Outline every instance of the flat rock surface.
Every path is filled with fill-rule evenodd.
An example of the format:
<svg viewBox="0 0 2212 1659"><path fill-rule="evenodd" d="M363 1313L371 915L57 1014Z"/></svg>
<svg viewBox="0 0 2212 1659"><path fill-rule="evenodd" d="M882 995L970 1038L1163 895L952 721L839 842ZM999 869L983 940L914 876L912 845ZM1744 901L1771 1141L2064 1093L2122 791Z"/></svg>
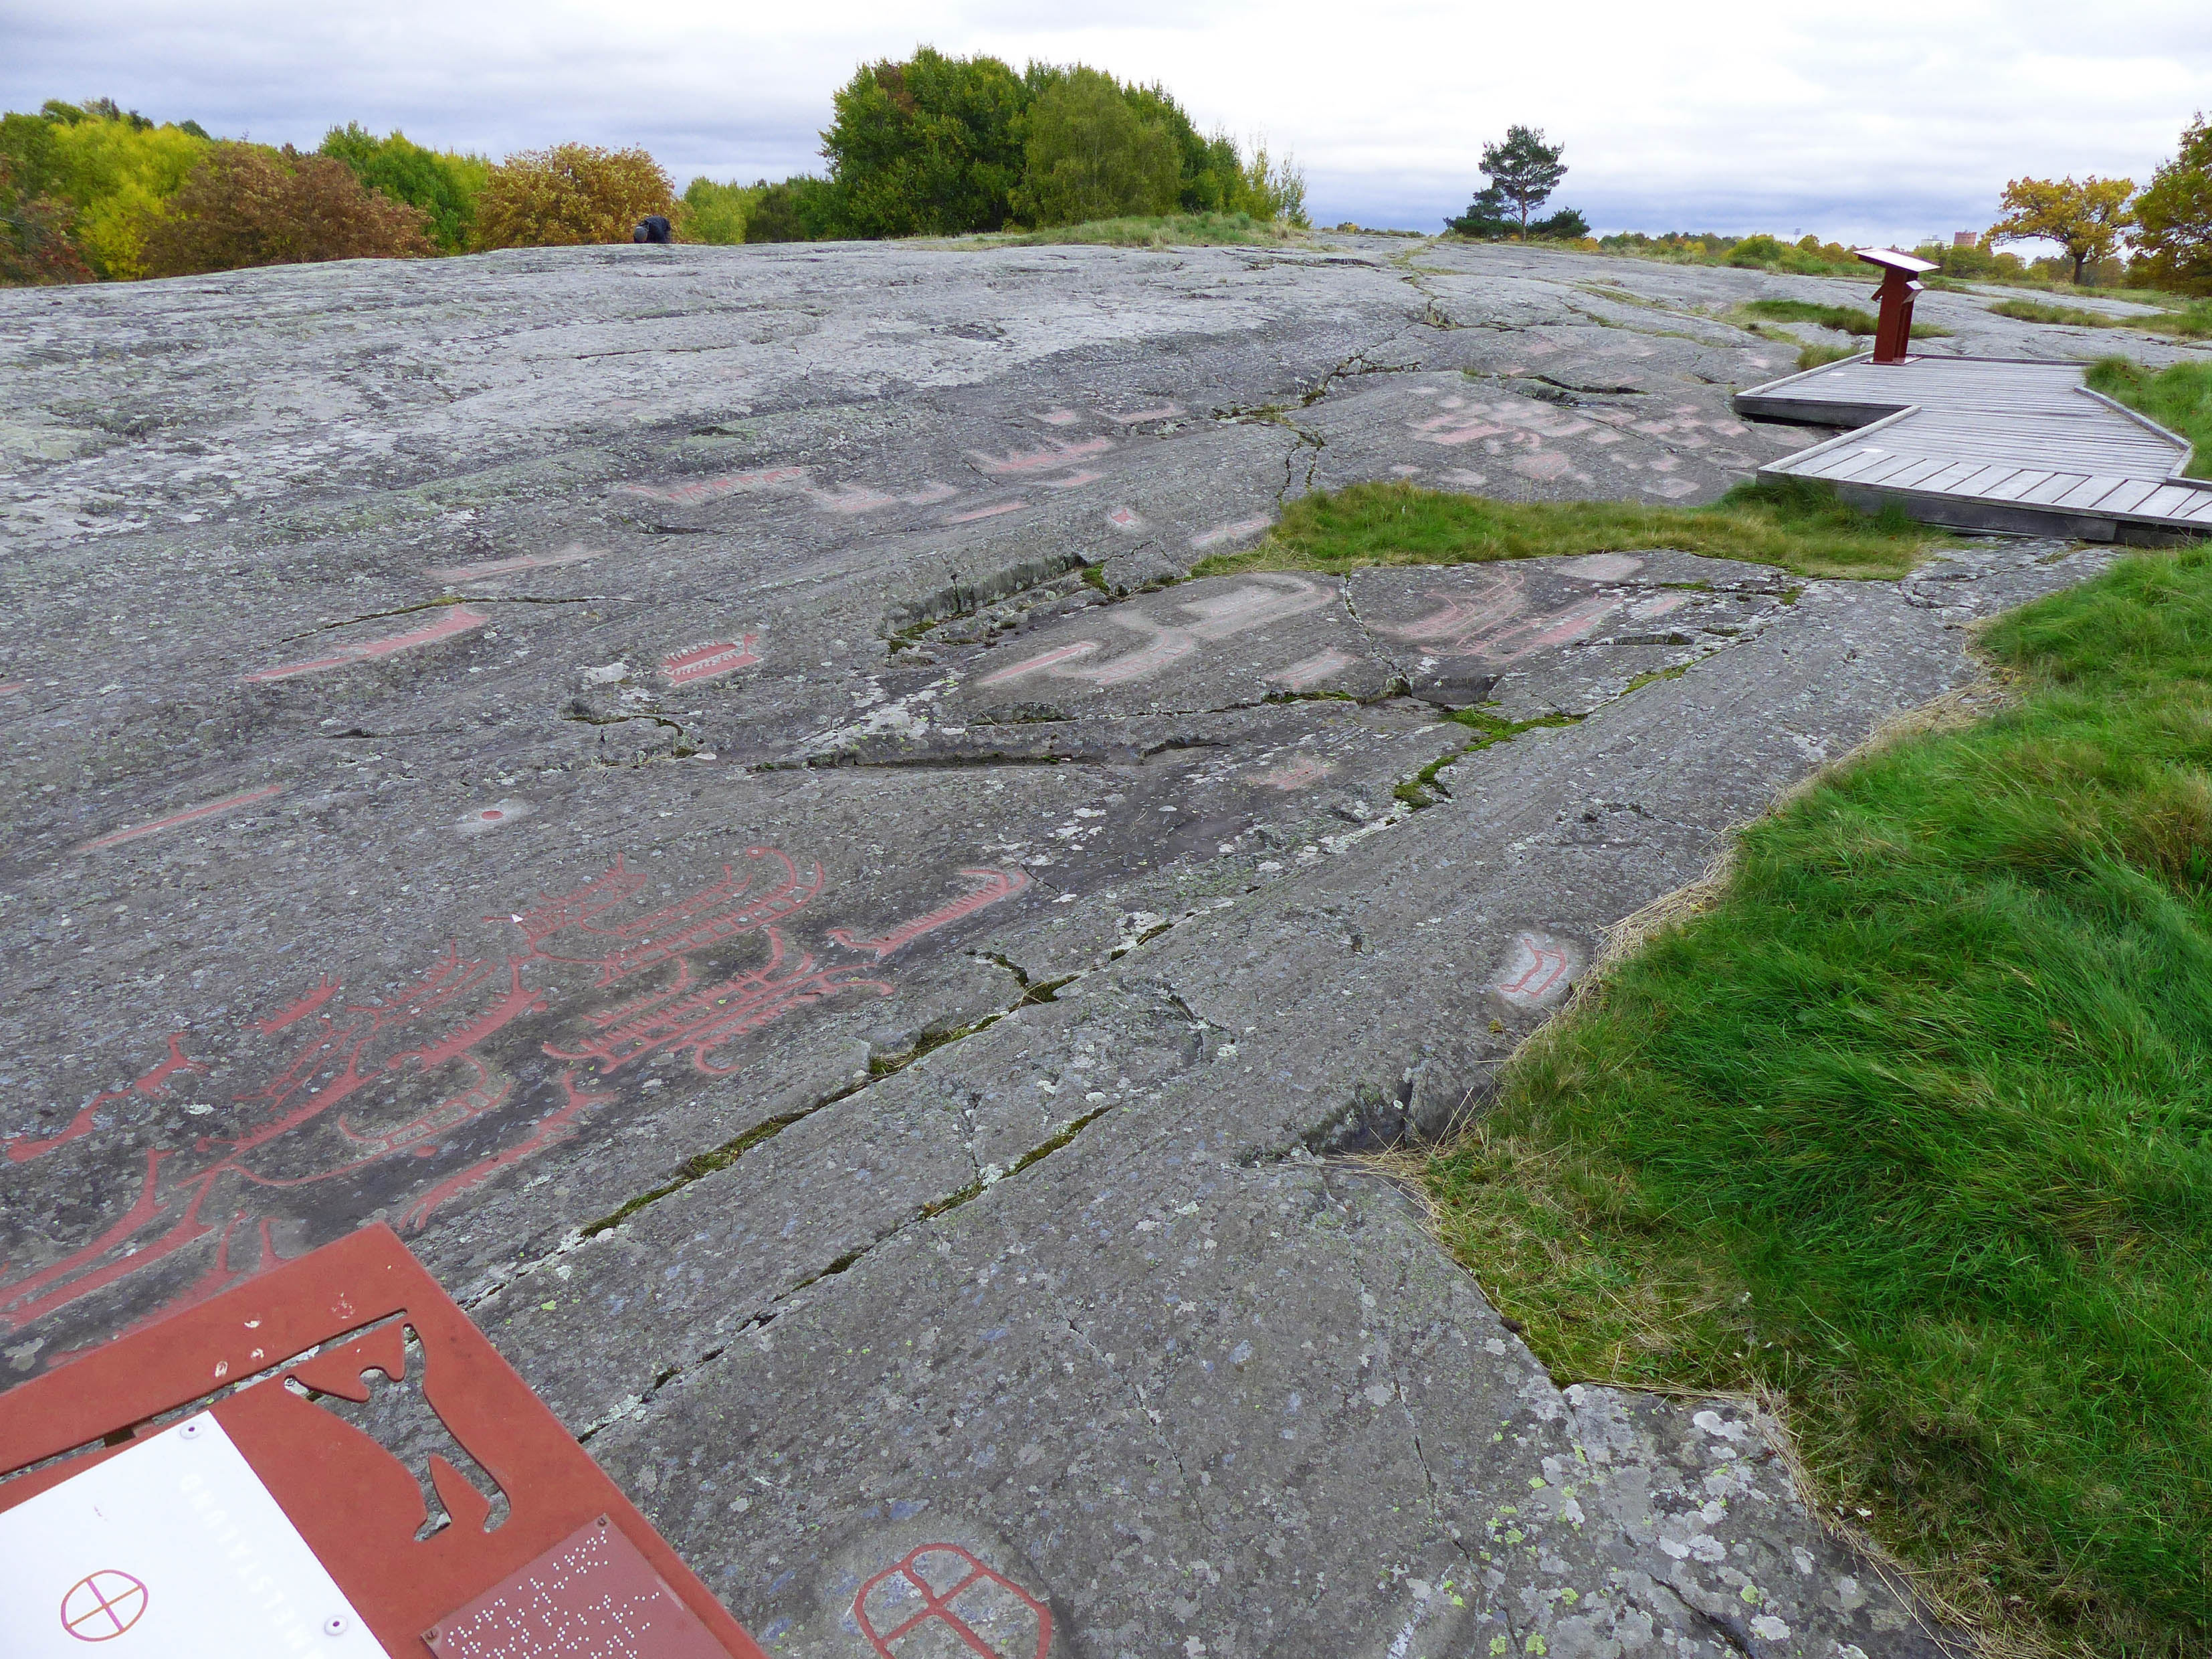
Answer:
<svg viewBox="0 0 2212 1659"><path fill-rule="evenodd" d="M1558 1386L1391 1191L1340 1154L1446 1132L1480 1108L1498 1061L1566 995L1620 918L1701 873L1735 826L1890 718L1970 678L1964 626L2101 568L2060 544L1979 542L1899 583L1804 582L1768 568L1651 550L1480 566L1189 578L1199 559L1249 545L1303 490L1389 477L1509 498L1705 501L1807 436L1735 420L1727 399L1796 358L1713 314L1758 295L1857 300L1860 284L1546 253L1343 238L1308 249L605 248L276 270L127 286L0 293L0 466L11 626L1 640L0 1384L379 1218L392 1222L765 1646L793 1656L1915 1656L1940 1650L1927 1621L1805 1511L1765 1425L1744 1407ZM1929 294L1960 349L2057 356L2073 341ZM1468 707L1522 730L1463 756Z"/></svg>

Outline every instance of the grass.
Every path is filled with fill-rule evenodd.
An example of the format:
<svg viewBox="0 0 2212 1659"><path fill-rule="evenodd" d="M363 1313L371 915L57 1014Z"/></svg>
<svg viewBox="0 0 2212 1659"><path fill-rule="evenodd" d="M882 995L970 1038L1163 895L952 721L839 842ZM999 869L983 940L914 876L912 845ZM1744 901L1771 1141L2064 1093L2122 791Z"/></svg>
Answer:
<svg viewBox="0 0 2212 1659"><path fill-rule="evenodd" d="M1763 1393L1784 1410L1823 1506L1849 1513L2002 1650L2152 1659L2212 1653L2212 549L2130 560L2094 582L2001 618L1982 638L2018 695L1994 720L1902 738L1861 756L1744 835L1726 884L1686 902L1510 1065L1493 1113L1425 1166L1442 1235L1558 1378L1639 1388Z"/></svg>
<svg viewBox="0 0 2212 1659"><path fill-rule="evenodd" d="M2126 327L2188 338L2212 337L2212 301L2200 301L2185 307L2165 310L2156 316L2117 316L2085 308L2027 300L2007 300L1988 307L1992 314L2042 324L2099 328Z"/></svg>
<svg viewBox="0 0 2212 1659"><path fill-rule="evenodd" d="M1279 246L1300 240L1303 234L1280 223L1258 220L1245 212L1116 218L1066 226L986 234L961 239L954 245L962 248L1071 244L1144 247L1181 246L1249 245Z"/></svg>
<svg viewBox="0 0 2212 1659"><path fill-rule="evenodd" d="M1796 365L1799 371L1806 371L1858 355L1857 351L1852 347L1820 343L1804 345L1798 353Z"/></svg>
<svg viewBox="0 0 2212 1659"><path fill-rule="evenodd" d="M1746 302L1735 310L1753 318L1777 321L1809 323L1858 337L1874 337L1879 326L1876 316L1861 308L1783 299L1763 299ZM1911 331L1911 338L1949 337L1954 331L1934 324L1915 323Z"/></svg>
<svg viewBox="0 0 2212 1659"><path fill-rule="evenodd" d="M2089 387L2115 399L2189 440L2194 448L2185 474L2196 477L2212 477L2212 363L2186 362L2154 372L2126 357L2106 356L2092 365L2085 378Z"/></svg>
<svg viewBox="0 0 2212 1659"><path fill-rule="evenodd" d="M1193 571L1202 577L1270 568L1338 572L1369 566L1468 562L1618 550L1668 549L1779 566L1808 577L1900 577L1944 537L1891 507L1877 517L1860 514L1816 481L1740 484L1712 507L1685 508L1612 501L1510 502L1424 489L1401 482L1369 483L1304 496L1290 503L1270 536L1255 549L1202 560Z"/></svg>

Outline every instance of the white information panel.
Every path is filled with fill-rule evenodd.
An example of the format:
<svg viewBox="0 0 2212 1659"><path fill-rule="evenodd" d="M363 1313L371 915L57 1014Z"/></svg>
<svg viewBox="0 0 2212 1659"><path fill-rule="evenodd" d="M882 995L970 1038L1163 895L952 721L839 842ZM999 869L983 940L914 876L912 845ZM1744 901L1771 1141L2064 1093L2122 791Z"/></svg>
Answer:
<svg viewBox="0 0 2212 1659"><path fill-rule="evenodd" d="M0 1659L385 1659L384 1650L218 1423L204 1413L169 1428L0 1515Z"/></svg>

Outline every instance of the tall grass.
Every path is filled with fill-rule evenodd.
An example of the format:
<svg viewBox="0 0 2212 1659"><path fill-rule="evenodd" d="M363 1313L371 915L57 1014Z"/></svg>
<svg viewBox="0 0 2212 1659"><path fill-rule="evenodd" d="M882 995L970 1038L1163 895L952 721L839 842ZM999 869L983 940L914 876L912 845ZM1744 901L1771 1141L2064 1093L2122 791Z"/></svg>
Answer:
<svg viewBox="0 0 2212 1659"><path fill-rule="evenodd" d="M2199 477L2212 477L2212 362L2178 363L2156 372L2123 356L2102 358L2091 366L2085 378L2090 388L2110 397L2188 439L2194 447L2186 474Z"/></svg>
<svg viewBox="0 0 2212 1659"><path fill-rule="evenodd" d="M2212 1652L2212 553L2141 559L2001 621L1984 638L2022 691L2017 707L1988 723L1904 741L1857 761L1747 834L1725 890L1612 971L1592 997L1516 1058L1494 1115L1427 1168L1445 1237L1558 1376L1633 1386L1766 1389L1781 1397L1823 1492L1984 1626L2042 1652L2164 1659Z"/></svg>

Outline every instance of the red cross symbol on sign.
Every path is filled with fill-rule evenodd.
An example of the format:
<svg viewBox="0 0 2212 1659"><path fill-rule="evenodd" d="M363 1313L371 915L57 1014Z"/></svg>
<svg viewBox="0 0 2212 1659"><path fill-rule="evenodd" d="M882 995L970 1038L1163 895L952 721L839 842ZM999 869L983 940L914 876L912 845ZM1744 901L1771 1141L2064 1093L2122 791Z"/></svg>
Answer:
<svg viewBox="0 0 2212 1659"><path fill-rule="evenodd" d="M106 1642L129 1631L143 1615L149 1598L145 1584L129 1574L112 1570L100 1570L71 1585L62 1601L60 1612L62 1624L70 1635L83 1642Z"/></svg>
<svg viewBox="0 0 2212 1659"><path fill-rule="evenodd" d="M928 1622L937 1622L978 1659L1044 1659L1051 1646L1053 1626L1049 1608L1024 1589L957 1544L934 1543L921 1546L863 1583L854 1602L854 1613L861 1631L881 1659L900 1659L893 1646ZM1015 1629L994 1643L975 1627L978 1623L990 1628L1009 1622ZM870 1605L873 1598L875 1616L885 1618L892 1627L879 1632ZM1029 1617L998 1618L1018 1607L1025 1609ZM921 1604L918 1611L907 1613L917 1597ZM890 1594L875 1596L880 1586Z"/></svg>

